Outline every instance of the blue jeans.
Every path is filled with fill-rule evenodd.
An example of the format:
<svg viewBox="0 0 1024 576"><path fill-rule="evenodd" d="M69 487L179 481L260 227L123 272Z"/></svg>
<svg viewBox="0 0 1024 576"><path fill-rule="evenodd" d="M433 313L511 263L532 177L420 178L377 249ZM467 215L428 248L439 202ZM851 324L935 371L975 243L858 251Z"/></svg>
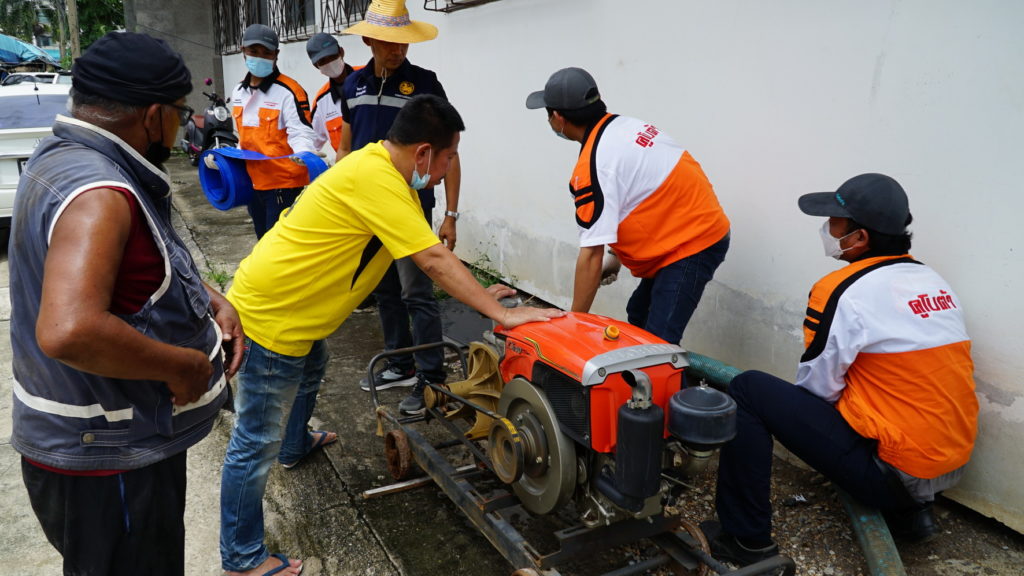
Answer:
<svg viewBox="0 0 1024 576"><path fill-rule="evenodd" d="M672 344L680 343L683 333L699 302L706 285L712 278L716 269L724 260L730 244L730 237L728 233L723 239L702 251L661 268L652 278L643 278L626 305L628 323L640 327Z"/></svg>
<svg viewBox="0 0 1024 576"><path fill-rule="evenodd" d="M256 567L268 557L269 553L263 541L264 531L262 502L269 471L275 457L284 462L296 461L307 453L313 442L307 430L307 423L313 411L328 358L325 341L316 341L307 356L297 357L277 354L246 338L244 358L235 380L236 390L235 401L236 419L225 457L222 473L221 500L221 543L222 568L226 571L245 571ZM289 400L292 404L284 432L285 438L281 441L283 406Z"/></svg>
<svg viewBox="0 0 1024 576"><path fill-rule="evenodd" d="M268 190L254 190L247 209L252 220L257 239L261 237L274 226L282 212L292 205L303 189L301 186L297 188L287 188Z"/></svg>
<svg viewBox="0 0 1024 576"><path fill-rule="evenodd" d="M717 513L724 531L743 540L751 546L766 546L771 540L770 484L774 437L795 455L864 504L886 511L902 511L918 507L894 473L877 461L877 441L863 437L853 430L834 406L805 389L763 372L747 371L734 378L729 387L729 392L737 403L737 436L723 447L720 454L716 502Z"/></svg>
<svg viewBox="0 0 1024 576"><path fill-rule="evenodd" d="M442 341L442 326L439 306L434 296L432 280L407 256L396 261L391 265L374 292L378 307L384 338L385 350L392 350L417 345ZM415 353L415 358L409 355L391 358L389 364L403 372L418 365L418 371L431 382L444 382L446 375L443 365L443 351L438 348ZM426 218L430 223L432 209L428 208L423 210Z"/></svg>

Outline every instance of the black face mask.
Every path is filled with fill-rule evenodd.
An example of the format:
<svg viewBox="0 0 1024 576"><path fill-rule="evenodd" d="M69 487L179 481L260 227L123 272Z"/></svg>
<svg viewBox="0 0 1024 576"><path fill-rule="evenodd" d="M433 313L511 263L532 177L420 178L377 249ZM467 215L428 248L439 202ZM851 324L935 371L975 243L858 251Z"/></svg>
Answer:
<svg viewBox="0 0 1024 576"><path fill-rule="evenodd" d="M163 171L163 164L171 157L171 148L163 144L164 138L163 124L161 120L161 135L159 141L155 142L150 142L143 156L148 161ZM148 137L148 128L147 130L147 139Z"/></svg>
<svg viewBox="0 0 1024 576"><path fill-rule="evenodd" d="M144 158L151 163L162 170L163 168L163 164L171 157L171 148L163 145L162 141L150 143L144 155Z"/></svg>

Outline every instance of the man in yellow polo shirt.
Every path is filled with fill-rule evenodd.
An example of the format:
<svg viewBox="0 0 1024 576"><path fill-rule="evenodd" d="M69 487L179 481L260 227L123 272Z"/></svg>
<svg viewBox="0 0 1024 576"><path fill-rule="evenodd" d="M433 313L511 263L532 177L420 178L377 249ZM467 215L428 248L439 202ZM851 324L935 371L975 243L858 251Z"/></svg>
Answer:
<svg viewBox="0 0 1024 576"><path fill-rule="evenodd" d="M263 541L262 499L270 466L275 456L288 469L310 452L336 439L334 432L306 431L327 360L324 341L377 285L393 259L408 256L448 293L506 327L563 316L565 312L525 307L506 310L496 299L515 293L505 286L482 288L463 265L439 240L424 219L416 189L439 184L456 154L464 123L456 110L442 98L426 95L411 99L397 115L387 140L370 144L348 156L310 185L240 265L228 298L237 309L246 333L246 355L235 381L237 418L225 459L222 477L221 567L229 574L262 574L283 565L282 574L297 574L302 564L281 554L270 555ZM281 436L282 403L294 397L282 443Z"/></svg>

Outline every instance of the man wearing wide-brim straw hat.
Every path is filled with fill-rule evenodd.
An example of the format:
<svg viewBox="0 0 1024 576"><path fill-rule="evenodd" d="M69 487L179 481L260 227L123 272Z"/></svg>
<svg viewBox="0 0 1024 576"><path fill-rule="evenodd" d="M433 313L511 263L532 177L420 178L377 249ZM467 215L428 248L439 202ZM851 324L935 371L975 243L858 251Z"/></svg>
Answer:
<svg viewBox="0 0 1024 576"><path fill-rule="evenodd" d="M399 44L406 44L427 41L436 38L438 32L436 27L428 23L411 20L403 0L374 0L368 8L364 20L343 31L344 34L351 34Z"/></svg>
<svg viewBox="0 0 1024 576"><path fill-rule="evenodd" d="M364 20L343 31L344 34L360 35L374 56L365 67L350 74L342 89L342 114L344 119L337 160L368 144L384 139L400 109L415 95L432 94L448 99L434 72L411 64L406 57L409 44L431 40L437 36L437 28L430 24L411 20L403 0L374 0L368 8ZM433 294L432 281L408 258L402 258L392 265L375 291L387 350L441 341L442 333L439 308ZM443 383L446 377L441 349L435 349L410 356L393 358L377 377L378 389L399 386L414 386L412 393L398 406L402 414L418 414L423 412L422 392L427 382ZM461 174L459 158L455 155L445 178L446 212L437 234L448 249L454 250ZM417 188L426 221L431 222L435 201L433 187ZM365 379L360 386L368 392L369 384Z"/></svg>

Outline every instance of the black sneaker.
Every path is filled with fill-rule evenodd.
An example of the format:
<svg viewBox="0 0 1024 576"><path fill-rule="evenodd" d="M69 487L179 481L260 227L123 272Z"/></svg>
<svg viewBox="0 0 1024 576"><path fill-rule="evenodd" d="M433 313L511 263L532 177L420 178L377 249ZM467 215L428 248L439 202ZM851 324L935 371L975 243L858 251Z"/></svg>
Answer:
<svg viewBox="0 0 1024 576"><path fill-rule="evenodd" d="M376 388L378 391L396 387L408 387L414 385L417 380L414 367L404 371L392 366L389 366L376 374ZM360 388L364 391L369 392L370 386L368 378L363 378L360 382Z"/></svg>
<svg viewBox="0 0 1024 576"><path fill-rule="evenodd" d="M712 556L720 561L730 563L740 567L747 566L778 555L780 550L775 542L768 546L760 548L749 548L740 543L735 537L723 531L719 522L715 521L705 521L700 523L700 527L706 536L710 546Z"/></svg>
<svg viewBox="0 0 1024 576"><path fill-rule="evenodd" d="M939 529L934 516L931 501L915 509L897 513L891 512L883 514L893 538L908 543L925 543L935 539L938 535Z"/></svg>
<svg viewBox="0 0 1024 576"><path fill-rule="evenodd" d="M424 391L428 381L422 374L417 374L417 382L411 393L399 403L399 413L403 415L414 416L420 415L425 412Z"/></svg>

